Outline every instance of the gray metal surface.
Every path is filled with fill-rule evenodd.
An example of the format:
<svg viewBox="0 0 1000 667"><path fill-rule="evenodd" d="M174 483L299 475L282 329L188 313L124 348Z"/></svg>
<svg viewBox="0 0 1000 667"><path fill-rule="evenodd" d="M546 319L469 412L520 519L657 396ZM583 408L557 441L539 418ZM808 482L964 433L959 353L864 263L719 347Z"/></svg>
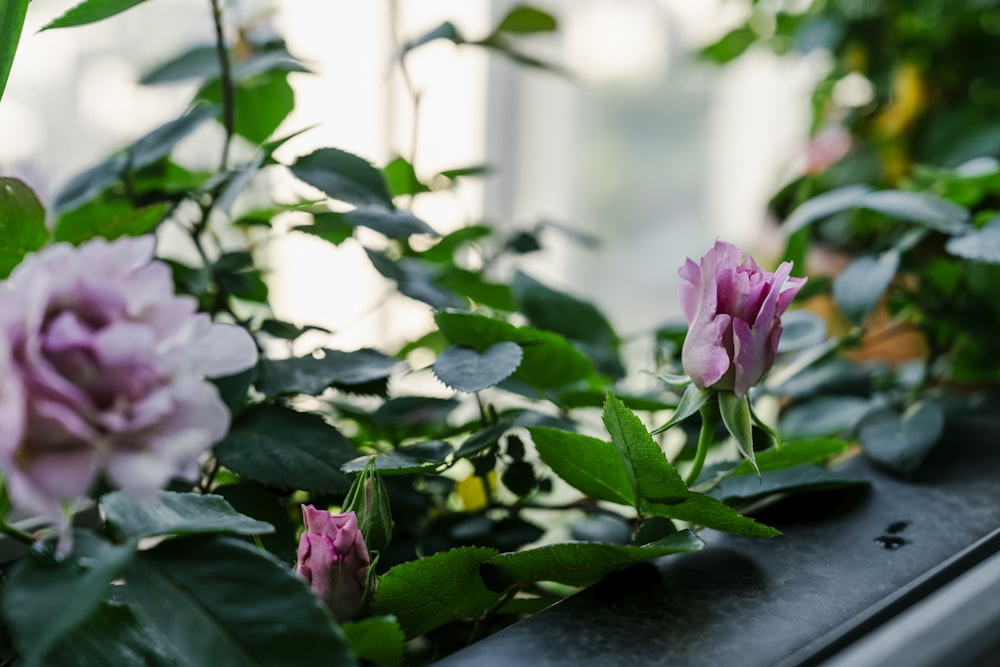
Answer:
<svg viewBox="0 0 1000 667"><path fill-rule="evenodd" d="M994 420L951 430L913 480L904 481L857 457L842 465L845 473L870 480L872 486L860 492L828 492L788 498L757 517L785 531L781 538L762 540L705 532L709 546L700 553L669 557L619 573L531 618L495 634L437 663L439 667L514 665L592 667L630 665L789 667L821 664L998 551L1000 516L1000 425Z"/></svg>

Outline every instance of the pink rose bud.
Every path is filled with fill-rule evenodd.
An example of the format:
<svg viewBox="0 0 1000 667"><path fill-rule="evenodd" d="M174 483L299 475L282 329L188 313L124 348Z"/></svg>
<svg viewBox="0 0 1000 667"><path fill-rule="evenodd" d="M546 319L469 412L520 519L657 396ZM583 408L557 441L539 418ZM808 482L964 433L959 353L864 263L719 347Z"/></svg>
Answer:
<svg viewBox="0 0 1000 667"><path fill-rule="evenodd" d="M17 507L49 517L66 535L67 522L62 508L87 495L101 475L115 486L140 496L163 486L174 476L196 478L201 455L227 432L230 416L215 387L205 378L231 374L255 364L257 353L253 338L240 327L213 323L190 296L175 296L170 267L153 259L153 236L107 241L99 238L75 247L61 242L27 256L0 288L0 339L5 347L0 356L0 464L11 500Z"/></svg>
<svg viewBox="0 0 1000 667"><path fill-rule="evenodd" d="M697 265L689 258L678 272L684 280L680 287L680 301L690 328L682 350L682 366L694 383L699 388L730 391L740 398L765 375L773 365L781 332L781 316L807 279L790 277L791 262L783 262L774 273L761 270L750 256L741 262L742 252L737 246L717 240L714 247L703 256Z"/></svg>
<svg viewBox="0 0 1000 667"><path fill-rule="evenodd" d="M302 505L304 530L299 542L296 572L306 580L317 596L325 602L338 622L343 623L355 617L364 598L370 563L370 558L354 512L332 516L328 511L318 510L310 505Z"/></svg>

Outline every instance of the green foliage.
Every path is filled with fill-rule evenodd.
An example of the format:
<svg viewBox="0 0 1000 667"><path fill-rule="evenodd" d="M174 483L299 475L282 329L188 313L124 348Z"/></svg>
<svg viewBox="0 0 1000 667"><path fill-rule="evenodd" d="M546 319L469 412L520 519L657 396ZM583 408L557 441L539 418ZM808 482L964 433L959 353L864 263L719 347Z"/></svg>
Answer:
<svg viewBox="0 0 1000 667"><path fill-rule="evenodd" d="M0 178L0 277L6 277L27 253L37 250L47 242L49 234L45 224L45 212L35 193L22 181L12 178Z"/></svg>
<svg viewBox="0 0 1000 667"><path fill-rule="evenodd" d="M858 426L858 436L868 455L880 463L904 475L911 475L916 469L943 432L944 426L944 415L940 406L931 400L914 404L901 414L895 410L886 408L868 413Z"/></svg>
<svg viewBox="0 0 1000 667"><path fill-rule="evenodd" d="M300 412L279 406L261 405L245 411L234 421L229 434L215 449L216 455L222 464L236 472L261 483L286 489L301 489L321 492L344 493L351 484L339 467L356 456L355 448L333 427L328 424L319 416Z"/></svg>
<svg viewBox="0 0 1000 667"><path fill-rule="evenodd" d="M397 619L407 638L412 638L451 621L479 617L500 600L501 595L489 589L480 575L480 566L498 554L495 549L477 547L463 547L395 566L381 578L379 592L374 604L374 613L378 615L392 615Z"/></svg>
<svg viewBox="0 0 1000 667"><path fill-rule="evenodd" d="M523 358L522 348L515 342L500 342L491 346L481 353L470 347L459 345L449 347L439 355L433 367L435 375L446 385L459 391L470 393L477 392L496 385L506 379L517 370Z"/></svg>
<svg viewBox="0 0 1000 667"><path fill-rule="evenodd" d="M199 664L209 655L213 665L269 666L300 665L303 661L351 666L354 662L343 634L303 581L279 562L250 545L226 537L203 536L163 542L155 548L141 553L124 573L131 607L179 657L190 663Z"/></svg>
<svg viewBox="0 0 1000 667"><path fill-rule="evenodd" d="M370 617L362 620L344 624L342 628L350 648L360 659L381 665L386 665L390 667L397 667L402 662L404 646L404 635L395 619L389 615L379 617Z"/></svg>
<svg viewBox="0 0 1000 667"><path fill-rule="evenodd" d="M177 493L161 491L148 498L137 500L122 492L113 492L102 497L100 502L109 528L119 539L136 540L148 537L168 535L183 535L203 533L230 533L248 535L271 533L275 530L270 524L239 514L221 496L192 493Z"/></svg>
<svg viewBox="0 0 1000 667"><path fill-rule="evenodd" d="M5 2L0 5L0 33L6 37L0 47L0 101L3 95L12 67L28 7L29 0L15 0L9 2Z"/></svg>
<svg viewBox="0 0 1000 667"><path fill-rule="evenodd" d="M70 9L61 16L44 26L43 30L78 26L96 22L113 16L140 4L146 0L85 0Z"/></svg>

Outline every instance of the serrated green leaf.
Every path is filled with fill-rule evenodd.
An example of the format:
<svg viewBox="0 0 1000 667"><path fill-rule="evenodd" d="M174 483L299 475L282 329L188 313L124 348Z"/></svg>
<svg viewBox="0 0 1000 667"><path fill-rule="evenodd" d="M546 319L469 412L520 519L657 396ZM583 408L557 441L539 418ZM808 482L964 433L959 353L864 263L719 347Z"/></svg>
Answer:
<svg viewBox="0 0 1000 667"><path fill-rule="evenodd" d="M73 7L60 16L44 26L41 30L45 30L77 26L96 22L113 16L140 4L146 0L86 0Z"/></svg>
<svg viewBox="0 0 1000 667"><path fill-rule="evenodd" d="M49 234L45 224L45 212L35 193L19 179L2 177L0 181L0 278L5 278L21 261L26 254L39 249L47 242Z"/></svg>
<svg viewBox="0 0 1000 667"><path fill-rule="evenodd" d="M135 542L116 546L89 531L76 530L74 550L65 561L56 561L47 555L30 555L20 560L5 581L0 602L4 615L13 628L26 665L39 665L51 648L65 635L81 625L95 612L104 599L112 581L117 577L135 555Z"/></svg>
<svg viewBox="0 0 1000 667"><path fill-rule="evenodd" d="M451 291L444 288L438 283L437 268L419 260L407 257L396 260L390 258L387 254L367 247L365 252L375 269L385 277L396 282L400 293L438 309L452 308L464 305L463 301Z"/></svg>
<svg viewBox="0 0 1000 667"><path fill-rule="evenodd" d="M305 664L331 664L348 666L356 664L342 633L305 582L285 565L249 544L226 537L212 536L167 541L150 550L142 552L125 574L130 604L137 615L189 664L219 667L290 667Z"/></svg>
<svg viewBox="0 0 1000 667"><path fill-rule="evenodd" d="M839 309L849 320L857 324L862 324L873 311L895 277L900 261L899 252L891 248L878 256L866 255L855 258L833 281L833 297Z"/></svg>
<svg viewBox="0 0 1000 667"><path fill-rule="evenodd" d="M671 417L665 424L655 429L650 433L654 435L665 431L669 429L698 412L707 402L713 393L709 390L700 388L691 383L687 387Z"/></svg>
<svg viewBox="0 0 1000 667"><path fill-rule="evenodd" d="M691 492L683 502L671 505L659 504L650 504L644 508L647 514L688 522L693 525L714 529L738 535L757 537L772 537L780 535L780 531L755 521L740 514L722 502L705 494Z"/></svg>
<svg viewBox="0 0 1000 667"><path fill-rule="evenodd" d="M257 387L267 397L296 393L317 395L335 384L348 385L359 385L388 378L402 363L374 349L364 348L349 352L323 348L321 357L311 355L277 360L261 359L258 365Z"/></svg>
<svg viewBox="0 0 1000 667"><path fill-rule="evenodd" d="M4 91L11 71L15 55L19 42L28 6L29 0L6 0L0 4L0 35L5 36L0 43L0 100L2 100Z"/></svg>
<svg viewBox="0 0 1000 667"><path fill-rule="evenodd" d="M368 455L358 457L344 464L341 469L347 473L361 472L370 460L374 460L374 465L380 474L387 475L393 475L419 473L425 473L443 465L454 453L454 448L446 442L438 440L434 440L416 444L398 447L388 452L379 454L374 456Z"/></svg>
<svg viewBox="0 0 1000 667"><path fill-rule="evenodd" d="M394 615L409 639L452 621L478 617L500 599L500 594L487 588L480 575L480 565L497 555L497 550L481 547L462 547L398 565L390 569L380 580L373 611L377 615Z"/></svg>
<svg viewBox="0 0 1000 667"><path fill-rule="evenodd" d="M940 406L932 401L923 401L913 405L902 414L886 407L868 414L858 425L858 437L868 456L883 465L904 475L909 475L913 473L940 438L944 428L944 414Z"/></svg>
<svg viewBox="0 0 1000 667"><path fill-rule="evenodd" d="M181 535L203 533L232 533L244 535L256 535L274 532L274 527L267 523L240 514L222 497L210 494L186 493L159 491L144 499L136 499L122 492L118 491L102 496L100 503L108 523L122 538L133 539L165 535Z"/></svg>
<svg viewBox="0 0 1000 667"><path fill-rule="evenodd" d="M636 563L663 556L700 550L705 543L692 532L685 530L668 536L646 546L630 546L588 542L554 544L518 552L499 554L482 565L483 575L488 585L497 590L504 590L512 586L522 586L539 581L551 581L576 586L587 586L595 583L610 573Z"/></svg>
<svg viewBox="0 0 1000 667"><path fill-rule="evenodd" d="M733 393L726 391L717 392L720 413L724 424L727 430L733 437L741 454L759 474L759 470L755 462L755 453L753 445L751 414L748 396L738 397Z"/></svg>
<svg viewBox="0 0 1000 667"><path fill-rule="evenodd" d="M391 616L382 616L366 618L358 621L346 623L341 626L351 649L362 660L380 665L387 665L391 667L396 667L402 663L405 636L396 619Z"/></svg>
<svg viewBox="0 0 1000 667"><path fill-rule="evenodd" d="M613 444L587 436L547 427L533 427L528 429L541 459L562 479L578 490L591 497L630 506L636 505L636 498L628 472L621 457Z"/></svg>
<svg viewBox="0 0 1000 667"><path fill-rule="evenodd" d="M511 420L504 420L499 423L481 430L475 433L465 440L455 453L456 458L465 458L474 456L495 446L499 440L511 427Z"/></svg>
<svg viewBox="0 0 1000 667"><path fill-rule="evenodd" d="M60 217L55 224L53 231L53 241L62 241L77 245L98 236L109 240L124 236L138 236L149 233L155 229L163 219L170 207L169 204L159 204L141 208L130 209L122 213L108 217L100 217L86 207L78 209Z"/></svg>
<svg viewBox="0 0 1000 667"><path fill-rule="evenodd" d="M509 377L521 364L523 357L522 348L515 342L500 342L489 347L481 353L470 347L463 345L454 345L446 349L438 356L433 365L433 373L445 385L462 392L473 393L496 385Z"/></svg>
<svg viewBox="0 0 1000 667"><path fill-rule="evenodd" d="M637 498L648 501L669 503L682 501L688 494L688 490L677 470L666 458L664 453L652 438L645 426L615 395L609 394L604 407L602 418L614 445L624 463Z"/></svg>
<svg viewBox="0 0 1000 667"><path fill-rule="evenodd" d="M464 344L479 350L483 350L498 342L508 341L521 344L524 351L524 359L511 378L541 389L549 389L564 386L585 378L595 373L592 362L564 338L554 333L525 327L516 327L508 323L481 315L454 311L445 311L435 314L435 320L442 334L453 344Z"/></svg>
<svg viewBox="0 0 1000 667"><path fill-rule="evenodd" d="M297 231L314 235L338 246L353 235L355 226L349 223L342 212L325 212L314 214L312 224L292 227L292 231Z"/></svg>
<svg viewBox="0 0 1000 667"><path fill-rule="evenodd" d="M215 448L215 454L222 464L240 474L267 485L287 489L299 489L316 492L341 493L348 491L351 482L340 470L342 465L356 456L358 452L336 429L325 422L321 417L274 405L265 404L244 411L234 422L228 435Z"/></svg>
<svg viewBox="0 0 1000 667"><path fill-rule="evenodd" d="M334 148L321 148L307 155L298 158L290 167L293 174L302 181L322 191L331 198L358 206L369 205L382 206L390 210L394 208L391 196L383 174L366 160L350 153Z"/></svg>

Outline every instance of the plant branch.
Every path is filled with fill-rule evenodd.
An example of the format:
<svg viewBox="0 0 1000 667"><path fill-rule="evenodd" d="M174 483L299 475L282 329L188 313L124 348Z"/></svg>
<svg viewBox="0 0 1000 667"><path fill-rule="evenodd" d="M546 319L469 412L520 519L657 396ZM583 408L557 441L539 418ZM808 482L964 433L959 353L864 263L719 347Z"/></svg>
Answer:
<svg viewBox="0 0 1000 667"><path fill-rule="evenodd" d="M220 171L224 172L228 167L230 147L235 131L235 97L232 78L232 73L223 29L222 10L220 0L210 0L215 31L215 47L220 69L220 80L223 122L225 134L220 163Z"/></svg>

